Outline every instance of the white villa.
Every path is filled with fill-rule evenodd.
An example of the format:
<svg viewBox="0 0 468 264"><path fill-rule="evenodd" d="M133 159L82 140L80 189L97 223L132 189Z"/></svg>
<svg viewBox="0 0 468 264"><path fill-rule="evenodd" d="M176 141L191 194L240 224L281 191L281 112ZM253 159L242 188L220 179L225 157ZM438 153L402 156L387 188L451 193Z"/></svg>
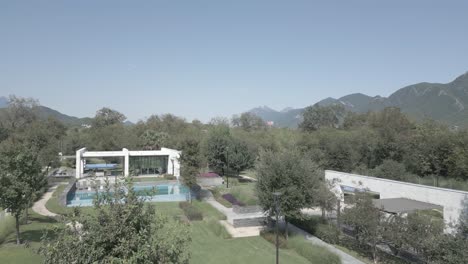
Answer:
<svg viewBox="0 0 468 264"><path fill-rule="evenodd" d="M90 168L92 164L86 164L86 159L97 158L119 158L123 159L122 166L123 164L123 175L127 178L131 172L141 175L169 174L179 178L180 174L180 165L179 160L181 151L165 148L161 148L160 150L138 151L131 151L125 148L120 151L88 151L85 147L76 151L76 179L86 178L85 169ZM116 164L107 164L111 166Z"/></svg>

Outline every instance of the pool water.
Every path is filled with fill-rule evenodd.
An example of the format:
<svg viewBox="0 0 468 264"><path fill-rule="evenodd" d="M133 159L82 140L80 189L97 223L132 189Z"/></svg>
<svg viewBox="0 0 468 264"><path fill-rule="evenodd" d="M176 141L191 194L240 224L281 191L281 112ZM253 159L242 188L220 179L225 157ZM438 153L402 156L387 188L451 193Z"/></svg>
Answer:
<svg viewBox="0 0 468 264"><path fill-rule="evenodd" d="M187 201L188 197L189 190L186 186L178 184L160 184L158 185L141 185L133 187L139 197L143 197L147 199L147 201L160 202ZM82 206L93 206L93 200L96 195L94 191L81 190L77 190L74 192L70 192L67 196L67 207Z"/></svg>

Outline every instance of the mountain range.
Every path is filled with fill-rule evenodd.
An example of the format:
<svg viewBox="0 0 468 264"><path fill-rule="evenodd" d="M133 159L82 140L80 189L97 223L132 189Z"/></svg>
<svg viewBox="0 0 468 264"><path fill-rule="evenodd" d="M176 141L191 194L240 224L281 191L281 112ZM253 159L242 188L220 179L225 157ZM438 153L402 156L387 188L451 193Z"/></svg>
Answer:
<svg viewBox="0 0 468 264"><path fill-rule="evenodd" d="M436 120L446 124L455 126L468 127L468 72L449 83L444 84L438 83L429 83L425 82L407 86L400 89L395 92L388 97L374 96L370 96L360 93L350 94L337 99L329 97L315 103L321 106L325 106L337 104L343 105L345 109L353 112L362 113L370 111L377 111L391 106L398 107L411 118L417 120L422 120L427 118ZM279 111L277 111L267 106L263 106L252 109L248 111L260 117L265 121L274 121L274 126L281 127L296 127L302 119L302 114L305 108L293 108L289 107ZM67 115L45 106L39 106L37 112L39 116L43 118L54 117L69 126L78 126L91 124L92 119L88 117L82 118ZM8 105L8 98L0 96L0 114ZM126 121L127 126L132 122Z"/></svg>
<svg viewBox="0 0 468 264"><path fill-rule="evenodd" d="M87 125L91 124L92 119L87 117L83 118L80 118L63 114L59 112L58 111L45 106L41 105L37 107L37 115L41 118L48 119L46 118L51 117L55 118L60 121L66 125L71 126L76 126ZM0 96L0 114L3 109L7 107L9 102L8 98Z"/></svg>
<svg viewBox="0 0 468 264"><path fill-rule="evenodd" d="M416 120L431 119L450 125L468 127L468 71L451 82L446 84L425 82L407 86L400 89L395 92L388 97L375 96L373 97L360 93L350 94L337 99L329 97L315 103L321 106L325 106L337 104L343 105L345 109L353 112L362 113L381 110L387 107L398 107L411 118ZM296 127L301 120L304 108L296 108L298 109L287 108L281 111L277 111L266 106L262 106L249 110L266 121L273 121L275 126L282 127Z"/></svg>

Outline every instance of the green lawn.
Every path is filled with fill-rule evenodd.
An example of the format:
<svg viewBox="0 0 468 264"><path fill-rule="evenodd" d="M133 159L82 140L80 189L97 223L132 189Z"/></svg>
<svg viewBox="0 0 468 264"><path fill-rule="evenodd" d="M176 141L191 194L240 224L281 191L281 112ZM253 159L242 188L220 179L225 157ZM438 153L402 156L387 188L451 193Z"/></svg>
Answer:
<svg viewBox="0 0 468 264"><path fill-rule="evenodd" d="M39 263L43 260L40 256L34 252L39 248L41 238L45 230L51 230L54 226L59 224L56 220L36 214L30 210L29 221L31 223L20 226L21 238L25 242L25 245L16 246L16 237L14 232L7 236L5 242L0 245L0 263L4 264L15 263Z"/></svg>
<svg viewBox="0 0 468 264"><path fill-rule="evenodd" d="M258 199L255 193L255 182L245 183L239 183L236 178L235 180L230 179L232 183L228 189L224 185L217 187L213 192L213 196L214 194L216 200L228 208L232 207L232 204L225 200L222 196L224 194L230 193L239 201L247 205L255 205L258 203Z"/></svg>
<svg viewBox="0 0 468 264"><path fill-rule="evenodd" d="M58 199L61 193L63 192L67 185L62 184L58 186L52 195L52 196L47 202L45 206L51 212L58 214L65 215L71 212L72 210L71 208L65 207L60 204Z"/></svg>
<svg viewBox="0 0 468 264"><path fill-rule="evenodd" d="M194 201L193 205L199 208L203 212L204 220L190 223L192 231L192 256L191 263L198 264L239 263L274 263L275 257L275 246L261 237L226 239L224 234L218 232L219 223L216 221L226 218L210 205L204 202ZM42 258L35 253L40 244L40 239L46 229L50 229L55 225L59 224L53 219L32 213L31 216L31 223L26 225L21 225L21 234L24 240L28 241L29 247L15 245L15 238L14 233L9 235L4 243L0 247L0 263L4 264L15 263L40 263ZM156 209L159 213L173 217L183 215L183 211L179 207L177 202L169 202L167 203L155 203ZM322 262L310 262L295 251L291 249L282 249L280 252L280 258L282 263L318 263ZM53 208L57 211L62 211L67 212L69 209L62 208L52 200L48 204L49 208ZM86 209L82 211L92 213L92 210Z"/></svg>

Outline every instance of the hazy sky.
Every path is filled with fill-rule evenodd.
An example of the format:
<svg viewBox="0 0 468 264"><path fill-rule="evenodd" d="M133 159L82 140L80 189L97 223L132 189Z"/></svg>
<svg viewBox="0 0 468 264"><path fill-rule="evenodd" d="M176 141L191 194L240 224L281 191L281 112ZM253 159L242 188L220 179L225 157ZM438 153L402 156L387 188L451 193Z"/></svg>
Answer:
<svg viewBox="0 0 468 264"><path fill-rule="evenodd" d="M12 94L37 98L43 104L67 114L81 117L92 116L99 107L107 106L123 112L132 122L152 114L173 113L190 119L197 118L205 121L214 116L230 116L260 105L267 105L279 110L285 107L304 107L327 97L338 97L355 92L387 96L399 88L418 82L448 82L468 70L468 1L417 1L413 0L391 1L293 1L220 0L154 1L38 1L0 0L0 95Z"/></svg>

